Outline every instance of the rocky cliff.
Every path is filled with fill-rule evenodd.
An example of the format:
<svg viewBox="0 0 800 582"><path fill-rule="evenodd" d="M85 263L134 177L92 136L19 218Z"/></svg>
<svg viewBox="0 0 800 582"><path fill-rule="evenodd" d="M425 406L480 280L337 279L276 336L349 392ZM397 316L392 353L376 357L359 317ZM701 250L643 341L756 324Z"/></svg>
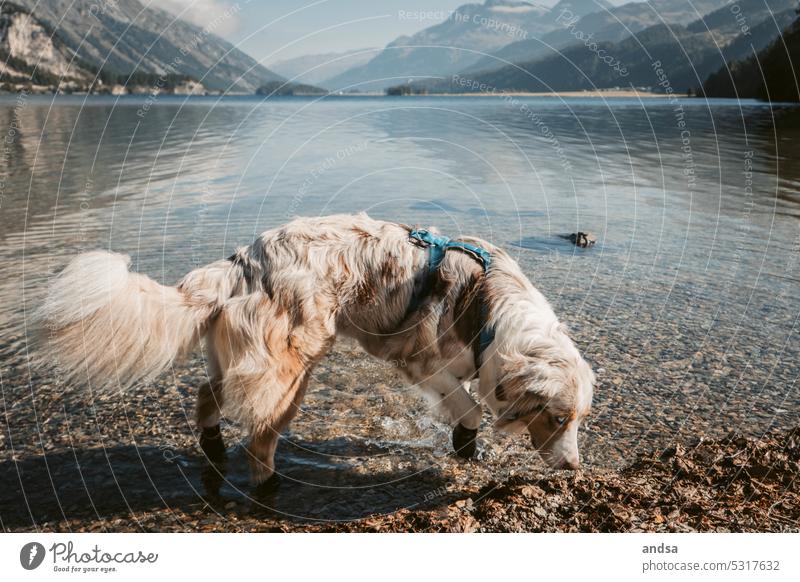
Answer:
<svg viewBox="0 0 800 582"><path fill-rule="evenodd" d="M13 56L20 63L57 76L73 75L77 78L103 73L105 77L136 74L191 79L212 90L251 93L264 84L281 78L215 34L227 18L233 18L239 6L233 4L229 11L202 29L150 4L146 6L137 0L116 0L105 2L90 0L16 0L16 4L2 3L7 24L5 35L0 31L0 48Z"/></svg>

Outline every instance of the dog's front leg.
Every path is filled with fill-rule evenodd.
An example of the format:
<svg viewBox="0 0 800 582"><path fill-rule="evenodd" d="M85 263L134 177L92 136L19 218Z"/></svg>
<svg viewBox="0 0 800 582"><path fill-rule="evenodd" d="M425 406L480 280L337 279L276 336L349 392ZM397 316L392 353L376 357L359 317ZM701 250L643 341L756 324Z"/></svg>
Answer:
<svg viewBox="0 0 800 582"><path fill-rule="evenodd" d="M481 409L468 392L469 383L463 383L449 372L441 371L416 383L423 392L433 400L437 408L453 425L453 446L457 455L463 458L472 458L476 450L476 438L481 419Z"/></svg>

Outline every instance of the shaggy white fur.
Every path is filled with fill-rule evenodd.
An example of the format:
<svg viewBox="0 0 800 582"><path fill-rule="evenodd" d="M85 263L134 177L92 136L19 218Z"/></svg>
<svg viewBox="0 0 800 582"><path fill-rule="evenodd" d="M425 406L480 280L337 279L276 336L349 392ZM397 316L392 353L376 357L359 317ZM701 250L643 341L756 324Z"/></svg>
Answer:
<svg viewBox="0 0 800 582"><path fill-rule="evenodd" d="M312 367L328 352L338 333L355 337L370 354L395 363L411 382L420 387L452 423L473 431L480 424L480 407L468 392L470 379L479 376L479 399L493 410L502 429L527 431L543 458L553 467L578 466L577 427L590 408L594 376L546 301L508 254L484 240L462 238L493 253L487 274L470 254L451 249L437 271L427 271L427 251L409 238L409 226L374 220L362 215L299 219L264 234L229 258L189 272L175 287L163 286L142 275L129 272L127 256L97 251L78 256L52 282L47 299L36 315L43 329L40 360L60 367L71 381L84 382L96 388L125 388L144 378L156 377L205 337L211 361L212 383L200 396L197 419L203 428L218 422L220 408L250 430L253 481L259 483L273 475L277 435L298 411ZM484 324L494 327L494 342L477 358L476 342Z"/></svg>

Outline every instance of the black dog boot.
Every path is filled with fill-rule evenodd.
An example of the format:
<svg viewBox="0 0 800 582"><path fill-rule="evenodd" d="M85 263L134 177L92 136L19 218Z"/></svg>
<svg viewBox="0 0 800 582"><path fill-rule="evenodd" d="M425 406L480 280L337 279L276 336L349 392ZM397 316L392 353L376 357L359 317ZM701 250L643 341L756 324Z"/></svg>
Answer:
<svg viewBox="0 0 800 582"><path fill-rule="evenodd" d="M469 459L473 457L476 451L476 438L478 431L477 429L468 429L459 423L454 427L452 435L452 441L454 449L457 455L462 458Z"/></svg>
<svg viewBox="0 0 800 582"><path fill-rule="evenodd" d="M204 499L212 505L219 503L221 499L220 494L221 487L225 480L224 471L224 466L221 464L205 463L201 471L201 479L205 493Z"/></svg>
<svg viewBox="0 0 800 582"><path fill-rule="evenodd" d="M226 458L226 451L219 424L212 427L203 428L199 441L202 451L210 463L216 464L220 464L224 462Z"/></svg>
<svg viewBox="0 0 800 582"><path fill-rule="evenodd" d="M199 440L201 448L207 460L201 471L201 478L207 497L209 501L216 501L219 497L219 491L224 481L226 452L219 425L213 427L203 428Z"/></svg>

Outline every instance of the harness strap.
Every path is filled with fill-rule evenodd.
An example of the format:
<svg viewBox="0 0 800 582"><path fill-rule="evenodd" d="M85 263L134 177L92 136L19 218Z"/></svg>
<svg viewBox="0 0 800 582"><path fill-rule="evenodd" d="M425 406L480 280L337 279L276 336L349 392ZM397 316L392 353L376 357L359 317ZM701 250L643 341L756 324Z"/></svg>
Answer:
<svg viewBox="0 0 800 582"><path fill-rule="evenodd" d="M467 252L482 264L485 276L492 262L491 253L484 249L466 242L454 241L447 237L435 235L424 229L414 229L409 234L410 238L418 241L429 250L428 274L423 283L423 288L414 292L407 310L407 315L417 309L422 297L426 294L430 287L431 276L436 272L444 259L447 250L451 248L457 248ZM485 350L492 342L495 336L493 328L488 325L488 305L484 300L481 305L481 327L477 349L474 356L476 369L480 369L480 357Z"/></svg>

